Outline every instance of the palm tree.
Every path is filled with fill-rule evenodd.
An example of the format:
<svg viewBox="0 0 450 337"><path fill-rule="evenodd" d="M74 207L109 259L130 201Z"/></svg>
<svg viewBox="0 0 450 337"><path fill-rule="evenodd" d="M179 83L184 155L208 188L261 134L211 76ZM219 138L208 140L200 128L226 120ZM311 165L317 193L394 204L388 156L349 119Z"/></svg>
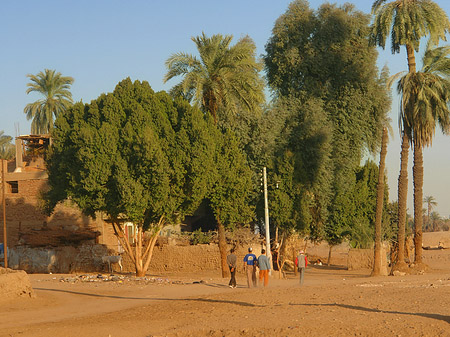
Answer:
<svg viewBox="0 0 450 337"><path fill-rule="evenodd" d="M40 72L36 75L28 74L30 81L27 85L26 93L36 92L40 94L43 98L27 105L24 110L28 120L32 119L31 129L31 133L38 134L44 134L49 132L53 126L53 121L59 114L63 112L73 104L72 95L69 90L74 81L73 77L65 77L53 70L46 69Z"/></svg>
<svg viewBox="0 0 450 337"><path fill-rule="evenodd" d="M427 0L397 0L389 2L385 0L376 0L372 6L372 14L374 14L374 20L372 30L372 43L384 48L388 37L391 37L391 50L393 54L400 52L400 48L403 44L407 50L408 67L409 73L416 73L415 52L419 51L420 39L423 37L429 35L431 40L436 43L440 39L445 40L445 34L449 31L450 23L446 14L438 5L431 1ZM406 211L408 178L407 175L407 167L409 151L409 145L411 132L409 129L408 123L404 123L404 116L400 114L399 119L400 133L402 137L401 154L401 166L398 184L398 245L399 247L396 268L401 268L405 266L405 248L404 244L405 240L405 233Z"/></svg>
<svg viewBox="0 0 450 337"><path fill-rule="evenodd" d="M435 206L437 206L437 203L434 197L432 196L427 196L423 199L423 203L427 204L427 221L429 226L431 224L430 220L430 216L432 208Z"/></svg>
<svg viewBox="0 0 450 337"><path fill-rule="evenodd" d="M205 112L211 114L216 125L219 119L218 113L227 113L238 114L244 111L254 113L260 110L260 106L264 102L263 81L259 75L262 65L255 58L256 47L253 41L248 37L241 38L235 45L231 46L232 36L218 34L208 38L204 33L200 36L191 39L196 45L200 58L182 52L174 54L166 61L168 71L164 78L164 83L175 77L182 76L182 81L171 89L172 95L176 96L180 95L193 102ZM226 277L228 270L226 262L226 240L224 223L218 221L219 250L221 256L222 276Z"/></svg>
<svg viewBox="0 0 450 337"><path fill-rule="evenodd" d="M423 58L423 66L421 71L416 73L408 73L399 80L397 89L401 97L401 112L404 116L403 120L408 126L411 131L410 138L414 148L414 223L415 233L414 237L415 253L415 264L422 264L422 230L423 220L422 216L423 194L423 147L432 145L432 140L435 133L436 125L439 124L443 133L446 134L450 132L450 111L449 107L450 97L450 46L434 48L430 41Z"/></svg>
<svg viewBox="0 0 450 337"><path fill-rule="evenodd" d="M4 135L4 130L0 131L0 159L5 159L7 160L13 158L15 154L15 146L11 143L12 137L7 135Z"/></svg>
<svg viewBox="0 0 450 337"><path fill-rule="evenodd" d="M192 55L180 52L172 55L166 62L168 71L164 78L164 83L175 77L182 76L182 81L171 89L171 94L176 95L181 95L190 100L212 115L216 124L218 120L218 112L224 109L231 113L238 114L240 110L252 112L259 110L260 104L264 102L263 82L258 72L262 70L262 66L255 58L256 47L253 41L248 37L241 38L235 45L231 46L232 36L219 34L208 37L202 32L202 36L192 37L200 56L200 59Z"/></svg>
<svg viewBox="0 0 450 337"><path fill-rule="evenodd" d="M381 274L381 228L383 208L384 199L385 177L384 173L385 169L385 161L387 152L388 134L388 128L383 126L382 135L382 141L380 155L379 169L379 173L377 187L376 211L375 218L375 233L374 256L374 262L373 267L372 276L376 276Z"/></svg>
<svg viewBox="0 0 450 337"><path fill-rule="evenodd" d="M391 120L388 116L388 109L382 109L380 118L375 118L380 122L378 129L381 129L381 136L379 170L377 186L376 211L375 216L375 228L374 255L372 276L377 276L383 273L382 271L381 250L382 242L381 237L382 235L381 230L383 210L385 185L385 161L387 153L387 145L389 141L389 133L391 133L392 135ZM382 70L381 78L384 85L388 86L388 76L389 72L386 66ZM387 105L390 106L390 99Z"/></svg>

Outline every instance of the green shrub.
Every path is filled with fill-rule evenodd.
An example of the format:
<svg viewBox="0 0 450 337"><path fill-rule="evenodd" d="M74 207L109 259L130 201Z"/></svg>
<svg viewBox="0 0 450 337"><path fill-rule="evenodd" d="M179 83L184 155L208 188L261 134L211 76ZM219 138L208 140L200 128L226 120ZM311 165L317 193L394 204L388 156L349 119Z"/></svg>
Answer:
<svg viewBox="0 0 450 337"><path fill-rule="evenodd" d="M192 245L201 244L209 244L212 240L212 234L209 232L204 232L199 228L191 233L191 237L190 240Z"/></svg>

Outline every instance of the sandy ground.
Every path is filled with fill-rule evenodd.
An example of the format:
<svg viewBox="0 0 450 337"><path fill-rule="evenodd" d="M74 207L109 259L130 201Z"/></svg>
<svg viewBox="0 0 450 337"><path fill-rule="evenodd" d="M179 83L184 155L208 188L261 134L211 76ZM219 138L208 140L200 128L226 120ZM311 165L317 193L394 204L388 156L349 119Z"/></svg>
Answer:
<svg viewBox="0 0 450 337"><path fill-rule="evenodd" d="M304 286L300 286L297 278L292 274L283 280L272 277L266 290L261 287L248 289L243 275L238 275L238 289L227 288L228 280L220 278L218 274L186 275L156 275L152 282L119 280L108 282L74 282L74 275L53 275L33 274L29 276L37 297L0 301L0 336L103 336L107 337L130 336L354 336L450 336L450 249L424 251L425 260L433 269L422 275L369 277L369 271L348 271L339 266L312 266L307 269Z"/></svg>

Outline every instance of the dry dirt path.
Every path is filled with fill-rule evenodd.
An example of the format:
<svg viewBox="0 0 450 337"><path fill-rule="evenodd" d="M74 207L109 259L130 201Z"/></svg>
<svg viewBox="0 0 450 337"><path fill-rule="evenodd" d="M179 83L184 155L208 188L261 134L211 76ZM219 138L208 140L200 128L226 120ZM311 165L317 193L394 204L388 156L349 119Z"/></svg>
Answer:
<svg viewBox="0 0 450 337"><path fill-rule="evenodd" d="M37 296L33 299L22 299L11 302L0 302L0 336L77 336L103 336L107 337L130 336L360 336L450 336L450 310L448 303L450 296L450 273L448 268L419 276L384 277L368 278L368 271L352 272L338 268L308 267L304 286L300 287L297 279L279 280L272 278L267 289L259 288L247 289L242 275L237 279L241 286L236 289L227 288L227 280L208 275L191 276L187 275L167 276L172 280L182 281L186 284L137 284L133 282L119 284L111 282L74 283L60 282L61 275L29 275ZM192 284L203 279L208 283Z"/></svg>

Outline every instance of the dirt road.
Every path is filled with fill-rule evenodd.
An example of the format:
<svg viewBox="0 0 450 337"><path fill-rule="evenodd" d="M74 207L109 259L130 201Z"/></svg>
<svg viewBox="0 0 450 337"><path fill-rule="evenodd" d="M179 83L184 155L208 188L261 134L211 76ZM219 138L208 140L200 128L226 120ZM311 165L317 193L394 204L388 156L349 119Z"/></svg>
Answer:
<svg viewBox="0 0 450 337"><path fill-rule="evenodd" d="M238 277L239 288L233 289L227 288L228 281L213 275L174 275L156 276L152 282L122 280L111 282L94 281L95 275L90 282L74 281L74 275L29 275L37 298L0 302L0 336L77 336L103 336L107 337L132 336L347 336L450 336L450 266L442 263L450 259L450 251L425 252L426 261L435 269L424 275L369 277L369 271L348 271L340 267L308 266L304 286L299 286L298 279L291 275L283 281L271 277L268 288L246 288L243 276Z"/></svg>

